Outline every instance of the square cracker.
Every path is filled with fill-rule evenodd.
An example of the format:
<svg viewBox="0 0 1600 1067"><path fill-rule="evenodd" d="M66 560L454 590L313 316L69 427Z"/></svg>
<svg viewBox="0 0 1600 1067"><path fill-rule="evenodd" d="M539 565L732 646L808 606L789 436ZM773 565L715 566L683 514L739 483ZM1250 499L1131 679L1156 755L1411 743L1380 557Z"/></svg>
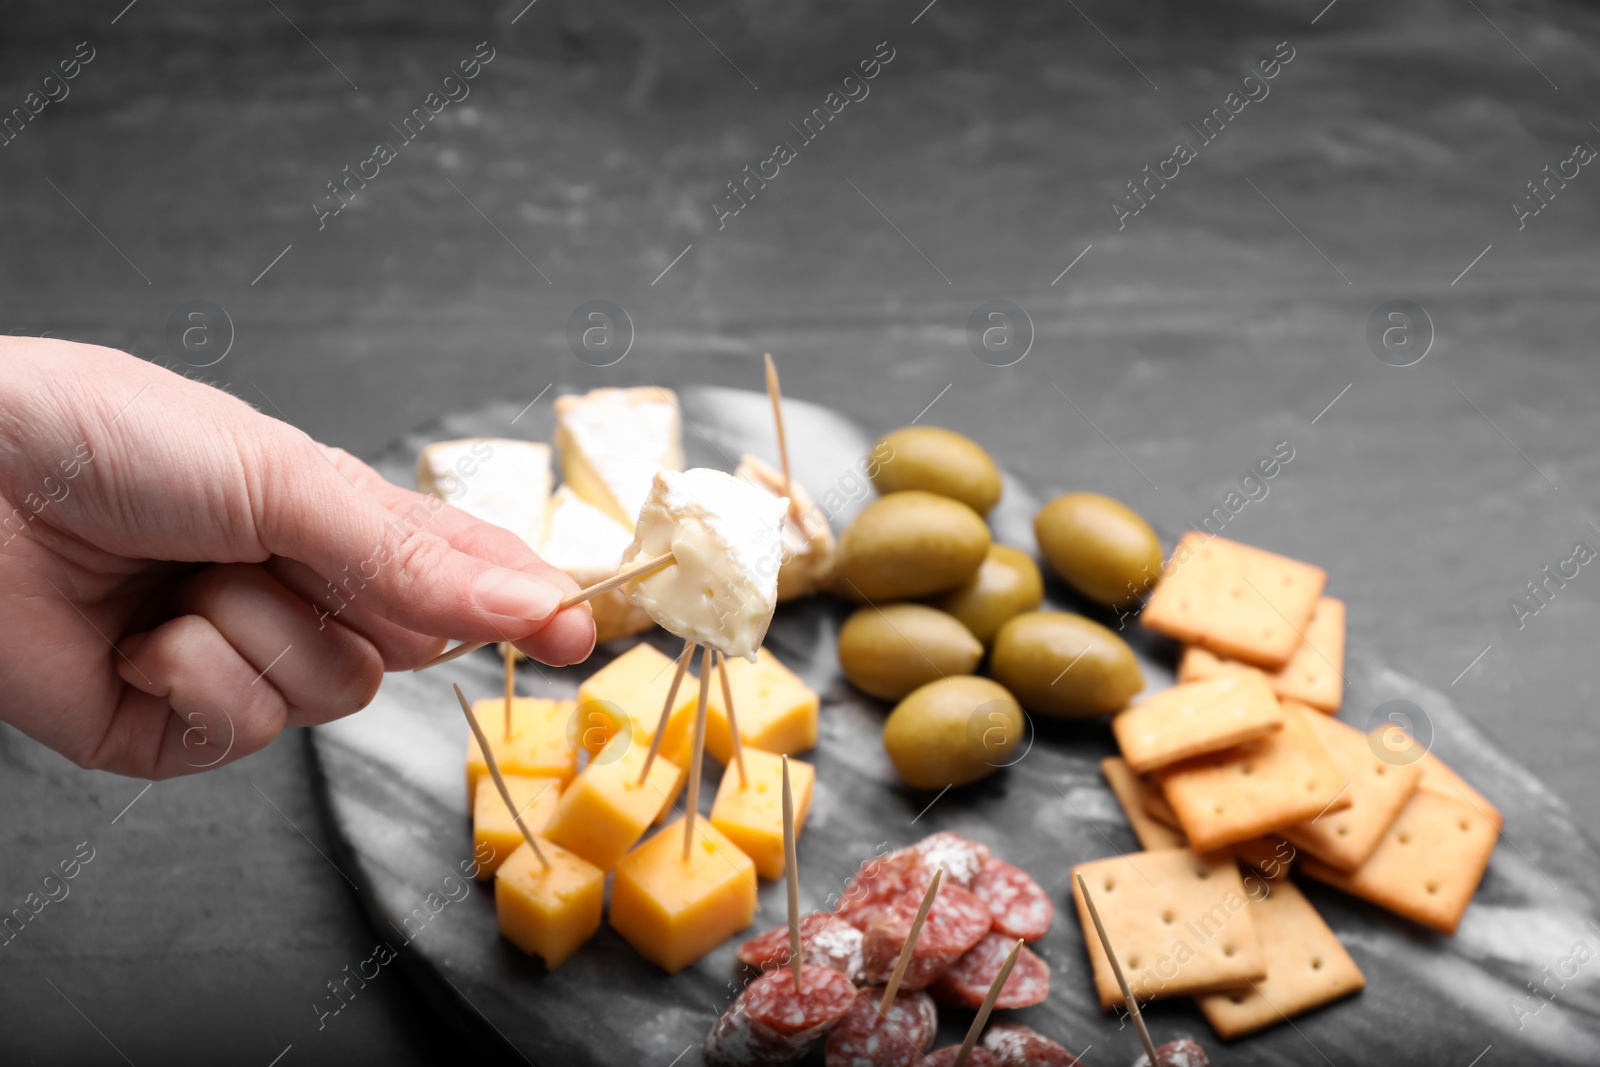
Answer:
<svg viewBox="0 0 1600 1067"><path fill-rule="evenodd" d="M1101 771L1121 807L1134 834L1145 850L1162 850L1186 847L1187 841L1182 832L1157 820L1145 809L1146 794L1158 794L1154 788L1128 768L1127 762L1119 757L1106 757L1101 762Z"/></svg>
<svg viewBox="0 0 1600 1067"><path fill-rule="evenodd" d="M1477 814L1492 826L1497 834L1503 828L1504 818L1501 812L1457 773L1432 752L1427 752L1416 764L1421 770L1420 789L1453 799L1463 801L1473 808Z"/></svg>
<svg viewBox="0 0 1600 1067"><path fill-rule="evenodd" d="M1394 763L1380 757L1384 727L1376 728L1370 736L1329 716L1308 714L1305 719L1342 775L1348 780L1351 805L1342 811L1329 812L1308 823L1283 829L1282 835L1297 847L1341 870L1352 871L1367 860L1417 788L1423 772L1417 763Z"/></svg>
<svg viewBox="0 0 1600 1067"><path fill-rule="evenodd" d="M1237 987L1265 975L1262 950L1254 928L1237 864L1231 857L1200 857L1185 849L1135 853L1081 864L1073 869L1072 887L1101 1005L1106 1010L1125 1002L1077 883L1076 874L1083 874L1135 997L1142 1001Z"/></svg>
<svg viewBox="0 0 1600 1067"><path fill-rule="evenodd" d="M1129 768L1141 775L1178 761L1223 750L1281 729L1284 715L1266 678L1257 671L1233 671L1212 679L1174 686L1160 691L1117 714L1112 720L1112 729Z"/></svg>
<svg viewBox="0 0 1600 1067"><path fill-rule="evenodd" d="M1471 806L1484 821L1491 825L1497 833L1504 827L1504 817L1497 808L1433 752L1420 746L1412 735L1402 729L1385 727L1380 739L1383 745L1398 762L1415 764L1421 771L1419 789L1464 802Z"/></svg>
<svg viewBox="0 0 1600 1067"><path fill-rule="evenodd" d="M1304 873L1444 934L1453 935L1484 874L1499 835L1494 826L1467 803L1418 788L1366 863L1353 872L1344 873L1319 860L1309 859L1301 866Z"/></svg>
<svg viewBox="0 0 1600 1067"><path fill-rule="evenodd" d="M1149 629L1273 671L1284 666L1303 642L1306 629L1326 582L1326 572L1321 568L1243 544L1191 531L1183 536L1166 567L1163 578L1143 608L1140 620Z"/></svg>
<svg viewBox="0 0 1600 1067"><path fill-rule="evenodd" d="M1200 851L1209 851L1298 824L1350 805L1346 779L1323 749L1305 716L1318 714L1292 702L1283 704L1283 729L1230 750L1179 763L1156 772L1164 793L1193 847Z"/></svg>
<svg viewBox="0 0 1600 1067"><path fill-rule="evenodd" d="M1278 878L1288 873L1296 855L1295 849L1280 837L1266 834L1217 849L1217 854L1230 854L1266 878ZM1188 846L1188 840L1182 831L1176 815L1158 786L1145 777L1135 778L1141 791L1137 796L1145 821L1154 825L1156 832L1166 834L1176 841L1176 845L1162 845L1158 847ZM1159 846L1151 842L1168 839L1153 836L1151 841L1141 840L1148 850ZM1339 808L1336 802L1332 810Z"/></svg>
<svg viewBox="0 0 1600 1067"><path fill-rule="evenodd" d="M1263 948L1267 976L1245 988L1197 997L1198 1005L1219 1037L1227 1041L1265 1028L1364 989L1365 981L1362 972L1313 906L1291 882L1274 883L1268 896L1253 892L1248 910Z"/></svg>
<svg viewBox="0 0 1600 1067"><path fill-rule="evenodd" d="M1286 665L1266 675L1269 684L1279 696L1300 701L1320 711L1335 715L1341 706L1345 682L1343 673L1346 629L1344 602L1335 598L1321 597L1305 629L1305 638ZM1179 683L1210 679L1231 670L1249 667L1241 661L1222 658L1202 647L1192 645L1185 648L1178 669Z"/></svg>

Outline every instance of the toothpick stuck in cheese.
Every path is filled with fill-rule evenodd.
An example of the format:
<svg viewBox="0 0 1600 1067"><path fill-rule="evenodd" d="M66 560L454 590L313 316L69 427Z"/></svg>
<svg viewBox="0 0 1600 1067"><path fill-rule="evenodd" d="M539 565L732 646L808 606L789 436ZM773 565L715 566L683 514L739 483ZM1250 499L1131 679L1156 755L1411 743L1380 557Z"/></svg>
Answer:
<svg viewBox="0 0 1600 1067"><path fill-rule="evenodd" d="M782 532L788 501L728 474L702 467L684 471L660 471L654 478L651 491L639 512L634 539L622 558L622 565L672 552L677 563L627 586L629 598L665 629L687 640L753 661L770 622L776 601L777 575L783 559Z"/></svg>

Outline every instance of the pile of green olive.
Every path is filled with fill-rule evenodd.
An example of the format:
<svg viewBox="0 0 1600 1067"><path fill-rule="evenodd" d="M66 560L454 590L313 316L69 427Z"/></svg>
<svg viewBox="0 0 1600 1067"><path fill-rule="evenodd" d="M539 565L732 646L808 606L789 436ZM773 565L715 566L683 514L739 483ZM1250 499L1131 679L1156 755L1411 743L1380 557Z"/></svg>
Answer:
<svg viewBox="0 0 1600 1067"><path fill-rule="evenodd" d="M910 427L887 434L871 453L894 457L881 464L872 482L879 495L839 537L834 567L834 590L863 604L839 631L838 656L847 678L864 693L896 703L884 726L884 748L904 780L913 787L934 789L976 781L1009 762L1025 734L1025 712L1052 717L1090 717L1117 711L1145 686L1133 651L1113 632L1088 618L1064 612L1040 611L1045 588L1039 567L1029 552L994 543L985 517L1002 496L999 468L981 446L960 434L934 427ZM1111 497L1071 492L1048 503L1035 517L1035 533L1044 558L1059 576L1090 600L1115 608L1133 603L1153 586L1162 569L1161 542L1143 518ZM975 676L987 653L989 678Z"/></svg>

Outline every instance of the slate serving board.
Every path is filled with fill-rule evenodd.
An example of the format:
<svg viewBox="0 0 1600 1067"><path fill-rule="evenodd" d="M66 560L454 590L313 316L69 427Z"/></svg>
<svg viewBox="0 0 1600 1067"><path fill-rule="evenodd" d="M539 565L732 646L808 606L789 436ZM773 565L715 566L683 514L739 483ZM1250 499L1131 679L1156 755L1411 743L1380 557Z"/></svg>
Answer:
<svg viewBox="0 0 1600 1067"><path fill-rule="evenodd" d="M377 937L399 951L405 971L439 1001L441 1013L478 1020L539 1067L700 1064L704 1034L745 981L730 941L693 967L668 978L606 927L555 974L498 938L491 887L473 884L464 897L459 867L472 853L462 766L467 730L449 688L456 681L474 698L500 691L500 662L482 652L422 675L391 674L367 711L312 731L326 818ZM1457 936L1446 939L1301 878L1300 882L1368 976L1365 993L1228 1046L1219 1042L1187 1000L1160 1002L1146 1016L1158 1041L1193 1033L1221 1064L1470 1064L1600 1062L1600 922L1593 927L1600 859L1575 827L1569 810L1525 770L1501 756L1444 695L1394 670L1352 633L1343 718L1360 725L1386 700L1406 699L1422 710L1438 753L1484 792L1506 815L1505 834ZM799 850L803 909L821 908L865 856L946 828L988 842L998 855L1031 871L1057 902L1057 922L1035 949L1053 969L1049 1001L1012 1015L1081 1053L1086 1064L1123 1064L1137 1056L1137 1037L1097 1010L1068 886L1070 864L1138 848L1097 768L1114 747L1105 723L1038 723L1025 757L985 781L938 796L903 788L883 752L879 733L887 707L852 690L837 668L834 640L848 605L816 597L778 610L766 644L823 696L815 799ZM824 408L789 400L785 407L796 475L843 528L869 494L860 466L876 433ZM718 388L689 388L680 393L689 463L731 469L744 450L772 458L776 446L765 395ZM476 435L551 439L549 398L520 415L511 403L454 416L394 445L377 464L388 477L408 485L417 449L429 440ZM599 648L590 663L574 669L520 668L520 693L570 697L582 678L628 647L630 639ZM1031 519L1040 499L1011 477L992 521L998 540L1032 548ZM1171 684L1175 647L1132 626L1128 633L1152 689ZM784 920L783 885L763 882L753 934ZM940 1045L960 1041L971 1014L950 1010L942 1018ZM1050 603L1110 620L1052 583ZM671 655L679 643L659 631L645 637ZM720 769L708 759L707 812Z"/></svg>

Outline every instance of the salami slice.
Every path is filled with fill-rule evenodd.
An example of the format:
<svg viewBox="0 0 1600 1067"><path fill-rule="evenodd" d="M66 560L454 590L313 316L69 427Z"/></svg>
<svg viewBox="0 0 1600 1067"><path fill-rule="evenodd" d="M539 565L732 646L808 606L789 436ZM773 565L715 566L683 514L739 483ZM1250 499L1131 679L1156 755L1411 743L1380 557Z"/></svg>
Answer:
<svg viewBox="0 0 1600 1067"><path fill-rule="evenodd" d="M705 1060L710 1067L788 1067L803 1060L814 1043L843 1017L855 1001L856 987L847 976L822 966L803 966L800 990L797 994L790 971L771 971L747 986L733 1005L713 1025L705 1046Z"/></svg>
<svg viewBox="0 0 1600 1067"><path fill-rule="evenodd" d="M974 1009L981 1006L1012 948L1015 939L991 931L943 973L930 990L940 1003ZM1023 946L994 1006L1000 1009L1015 1009L1042 1003L1049 994L1049 967L1036 955Z"/></svg>
<svg viewBox="0 0 1600 1067"><path fill-rule="evenodd" d="M991 857L990 849L985 845L970 840L948 831L939 831L911 847L920 857L927 877L931 877L933 871L941 866L945 869L944 884L954 883L965 889L972 889L984 867ZM926 885L926 876L921 883Z"/></svg>
<svg viewBox="0 0 1600 1067"><path fill-rule="evenodd" d="M914 990L926 988L989 932L992 921L987 906L973 894L955 885L941 884L912 952L902 983L903 989ZM920 906L923 892L903 894L873 920L864 937L863 954L867 977L874 982L884 981L892 973Z"/></svg>
<svg viewBox="0 0 1600 1067"><path fill-rule="evenodd" d="M937 1014L933 999L925 992L898 991L887 1013L880 1015L878 1009L883 993L881 986L862 990L844 1018L827 1036L825 1067L909 1067L920 1064L936 1037Z"/></svg>
<svg viewBox="0 0 1600 1067"><path fill-rule="evenodd" d="M1067 1049L1029 1027L1017 1023L999 1022L990 1024L982 1038L982 1047L992 1053L1001 1067L1082 1067L1079 1060L1069 1053Z"/></svg>
<svg viewBox="0 0 1600 1067"><path fill-rule="evenodd" d="M1209 1060L1202 1047L1189 1038L1182 1038L1156 1047L1158 1067L1209 1067ZM1131 1067L1149 1067L1149 1055L1142 1052Z"/></svg>
<svg viewBox="0 0 1600 1067"><path fill-rule="evenodd" d="M800 924L803 963L826 967L847 974L857 986L865 982L862 948L863 933L836 914L824 912L818 912L803 917ZM790 963L790 933L787 924L768 931L742 945L737 953L741 961L762 971L785 967Z"/></svg>
<svg viewBox="0 0 1600 1067"><path fill-rule="evenodd" d="M940 831L915 844L864 862L847 884L835 912L864 932L894 898L909 892L923 893L936 868L943 867L945 872L942 884L971 889L991 855L988 847L947 831Z"/></svg>
<svg viewBox="0 0 1600 1067"><path fill-rule="evenodd" d="M1019 938L1030 942L1038 940L1048 932L1053 921L1054 907L1049 895L1027 872L996 858L989 858L973 885L973 892L989 906L995 930L1013 939Z"/></svg>
<svg viewBox="0 0 1600 1067"><path fill-rule="evenodd" d="M922 875L922 857L911 847L866 860L848 882L834 912L863 932L883 909L897 897L913 889L920 891L926 889L927 877Z"/></svg>
<svg viewBox="0 0 1600 1067"><path fill-rule="evenodd" d="M919 1067L952 1067L960 1050L959 1046L949 1046L929 1054ZM975 1046L966 1062L967 1067L1001 1067L1001 1062L995 1056L981 1046Z"/></svg>

